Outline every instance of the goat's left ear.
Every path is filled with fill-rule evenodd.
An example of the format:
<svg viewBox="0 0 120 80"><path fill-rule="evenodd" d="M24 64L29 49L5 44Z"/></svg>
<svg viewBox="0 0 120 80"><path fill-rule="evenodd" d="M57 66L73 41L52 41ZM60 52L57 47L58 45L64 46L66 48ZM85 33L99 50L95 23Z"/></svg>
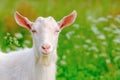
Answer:
<svg viewBox="0 0 120 80"><path fill-rule="evenodd" d="M15 20L17 24L30 30L31 28L32 22L27 19L27 18L23 16L19 13L16 11L14 15Z"/></svg>
<svg viewBox="0 0 120 80"><path fill-rule="evenodd" d="M60 27L60 29L62 29L67 26L71 25L75 20L77 15L77 12L74 10L72 13L67 16L65 16L62 20L58 22L58 24Z"/></svg>

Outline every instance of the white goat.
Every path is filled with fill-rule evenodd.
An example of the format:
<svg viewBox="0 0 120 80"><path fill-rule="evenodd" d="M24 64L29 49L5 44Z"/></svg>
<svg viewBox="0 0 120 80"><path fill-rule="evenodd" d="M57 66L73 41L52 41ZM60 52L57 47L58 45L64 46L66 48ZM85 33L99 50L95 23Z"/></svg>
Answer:
<svg viewBox="0 0 120 80"><path fill-rule="evenodd" d="M53 17L44 18L42 17L38 17L35 22L32 22L28 20L28 19L17 12L16 11L14 16L17 23L17 24L26 28L31 32L33 39L33 47L29 49L25 49L20 51L11 52L8 54L6 54L0 53L0 80L57 80L55 79L56 67L57 55L56 53L58 38L60 32L64 27L68 26L73 23L76 17L76 11L74 11L69 15L64 17L61 21L57 22L53 19Z"/></svg>

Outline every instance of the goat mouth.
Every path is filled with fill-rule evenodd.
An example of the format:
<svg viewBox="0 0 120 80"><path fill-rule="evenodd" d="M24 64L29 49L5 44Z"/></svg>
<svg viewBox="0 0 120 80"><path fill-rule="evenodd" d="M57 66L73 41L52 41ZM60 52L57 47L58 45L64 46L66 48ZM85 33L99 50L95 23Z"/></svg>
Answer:
<svg viewBox="0 0 120 80"><path fill-rule="evenodd" d="M44 56L47 56L51 54L48 52L42 52L43 57Z"/></svg>
<svg viewBox="0 0 120 80"><path fill-rule="evenodd" d="M46 54L42 53L42 56L49 56L51 54Z"/></svg>

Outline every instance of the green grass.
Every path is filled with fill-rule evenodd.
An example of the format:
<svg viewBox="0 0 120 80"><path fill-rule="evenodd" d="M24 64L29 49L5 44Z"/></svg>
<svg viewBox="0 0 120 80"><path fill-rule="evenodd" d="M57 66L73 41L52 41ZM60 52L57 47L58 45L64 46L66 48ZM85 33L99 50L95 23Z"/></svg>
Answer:
<svg viewBox="0 0 120 80"><path fill-rule="evenodd" d="M32 46L32 42L30 34L28 31L20 27L16 24L14 20L13 15L16 10L20 12L22 14L26 16L31 20L34 21L38 16L42 16L46 17L49 16L53 16L58 22L63 16L67 15L73 11L74 10L76 10L78 14L77 18L74 24L68 27L62 31L59 38L58 53L59 58L58 61L57 66L58 64L57 71L57 80L120 80L120 4L119 6L120 2L119 0L68 0L70 1L64 0L25 0L27 1L21 0L11 0L13 1L5 0L1 0L0 5L0 36L0 46L2 50L2 51L7 52L21 48L27 47L31 47ZM21 37L17 37L16 35L22 35Z"/></svg>

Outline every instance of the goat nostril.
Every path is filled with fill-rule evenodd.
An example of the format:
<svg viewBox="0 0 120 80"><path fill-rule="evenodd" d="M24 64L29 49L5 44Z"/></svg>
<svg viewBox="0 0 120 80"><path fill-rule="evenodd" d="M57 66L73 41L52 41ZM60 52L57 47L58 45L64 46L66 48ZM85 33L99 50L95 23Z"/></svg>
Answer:
<svg viewBox="0 0 120 80"><path fill-rule="evenodd" d="M50 47L50 45L44 45L43 44L42 49L49 49Z"/></svg>

